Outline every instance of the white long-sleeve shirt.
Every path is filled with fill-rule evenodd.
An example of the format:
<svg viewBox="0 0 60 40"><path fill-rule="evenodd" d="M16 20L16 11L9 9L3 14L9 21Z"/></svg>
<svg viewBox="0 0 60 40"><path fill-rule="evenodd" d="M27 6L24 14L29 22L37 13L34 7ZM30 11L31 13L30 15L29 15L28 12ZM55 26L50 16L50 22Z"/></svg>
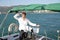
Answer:
<svg viewBox="0 0 60 40"><path fill-rule="evenodd" d="M33 28L29 27L28 28L28 24L32 26L36 26L36 24L31 22L30 22L26 17L24 21L22 18L23 17L20 17L18 18L19 14L15 14L17 15L14 15L14 17L17 21L18 19L19 24L19 31L24 30L26 32L31 30Z"/></svg>

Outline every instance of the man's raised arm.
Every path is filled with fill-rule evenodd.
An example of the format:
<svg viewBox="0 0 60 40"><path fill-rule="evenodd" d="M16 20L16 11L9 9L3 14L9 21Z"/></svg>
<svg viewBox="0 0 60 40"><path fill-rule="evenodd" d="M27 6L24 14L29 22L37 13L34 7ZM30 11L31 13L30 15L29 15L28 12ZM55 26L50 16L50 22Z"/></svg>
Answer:
<svg viewBox="0 0 60 40"><path fill-rule="evenodd" d="M14 15L14 17L17 21L19 19L20 13L18 13Z"/></svg>

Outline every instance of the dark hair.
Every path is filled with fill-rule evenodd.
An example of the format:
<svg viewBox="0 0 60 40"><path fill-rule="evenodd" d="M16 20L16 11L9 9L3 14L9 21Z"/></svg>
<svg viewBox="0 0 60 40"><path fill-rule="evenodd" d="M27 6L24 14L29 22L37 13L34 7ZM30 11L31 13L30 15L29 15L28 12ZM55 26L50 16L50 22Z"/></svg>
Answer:
<svg viewBox="0 0 60 40"><path fill-rule="evenodd" d="M26 12L22 12L22 14L26 15Z"/></svg>

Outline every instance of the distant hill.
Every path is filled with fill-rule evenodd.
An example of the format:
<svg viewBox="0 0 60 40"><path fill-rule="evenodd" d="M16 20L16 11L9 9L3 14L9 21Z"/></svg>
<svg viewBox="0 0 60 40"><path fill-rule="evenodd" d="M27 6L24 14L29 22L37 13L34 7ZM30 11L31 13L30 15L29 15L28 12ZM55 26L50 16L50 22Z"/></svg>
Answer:
<svg viewBox="0 0 60 40"><path fill-rule="evenodd" d="M0 7L0 12L3 13L7 13L9 9L10 11L11 7L12 9L13 7L1 6Z"/></svg>
<svg viewBox="0 0 60 40"><path fill-rule="evenodd" d="M16 6L9 6L11 7L5 6L0 6L0 12L4 14L8 12L8 11L14 7L22 6L26 6L24 5L18 5Z"/></svg>
<svg viewBox="0 0 60 40"><path fill-rule="evenodd" d="M0 6L0 12L2 13L6 13L11 9L14 7L18 7L22 9L25 7L29 9L29 8L33 8L31 9L35 8L39 10L41 10L41 7L39 6L45 5L43 6L45 11L46 8L46 10L50 10L60 12L60 3L54 3L52 4L47 4L49 5L43 4L34 4L26 5L22 5L10 6L11 7L7 6ZM29 7L28 8L28 6L29 6ZM42 9L43 9L43 8L42 7Z"/></svg>

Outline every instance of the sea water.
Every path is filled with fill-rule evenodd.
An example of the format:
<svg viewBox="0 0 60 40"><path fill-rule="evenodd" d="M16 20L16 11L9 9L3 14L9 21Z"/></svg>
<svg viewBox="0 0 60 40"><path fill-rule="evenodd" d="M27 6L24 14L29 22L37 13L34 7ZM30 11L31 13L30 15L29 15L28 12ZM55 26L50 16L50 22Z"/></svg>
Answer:
<svg viewBox="0 0 60 40"><path fill-rule="evenodd" d="M40 30L38 34L44 36L48 35L47 36L47 37L57 40L58 35L57 30L60 30L60 13L27 13L27 17L31 22L35 23L40 24ZM4 22L0 29L0 38L2 35L3 27L4 29L4 35L3 33L4 37L6 35L8 35L8 26L12 23L16 23L18 25L19 24L17 20L15 20L13 16L16 14L10 13L12 14L8 14L8 16L6 20ZM1 23L4 18L6 14L0 14L0 25ZM16 32L12 31L12 34Z"/></svg>

